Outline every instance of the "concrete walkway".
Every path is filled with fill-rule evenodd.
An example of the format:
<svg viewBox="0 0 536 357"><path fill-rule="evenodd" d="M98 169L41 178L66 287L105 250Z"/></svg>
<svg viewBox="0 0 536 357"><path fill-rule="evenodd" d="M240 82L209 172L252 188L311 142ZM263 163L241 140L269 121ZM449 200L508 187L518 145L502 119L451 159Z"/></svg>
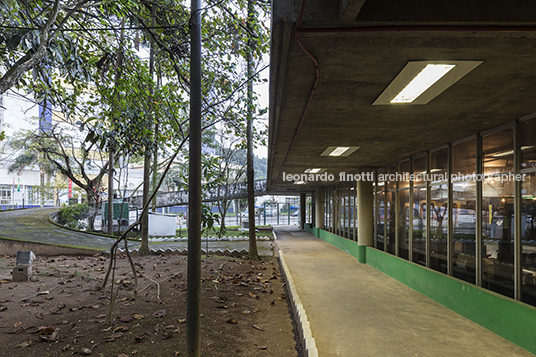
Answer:
<svg viewBox="0 0 536 357"><path fill-rule="evenodd" d="M336 356L352 357L367 356L395 357L414 356L446 357L461 356L513 357L533 355L490 331L440 305L371 267L360 263L351 256L306 232L295 229L276 229L277 244L283 257L306 315L319 357Z"/></svg>
<svg viewBox="0 0 536 357"><path fill-rule="evenodd" d="M6 245L14 242L27 243L36 243L61 247L70 247L89 252L108 252L115 239L108 237L89 233L70 230L52 224L47 218L59 209L55 208L39 208L37 209L30 209L6 211L0 211L0 241L4 246L4 251L8 250ZM207 244L210 252L229 250L247 251L249 242L245 241L223 241L219 242L212 241ZM187 242L149 242L149 248L154 251L171 249L172 250L187 250ZM272 255L272 241L257 241L259 255ZM56 251L60 254L69 254L68 252L57 248L47 250L46 256L52 254ZM129 250L137 249L141 243L135 242L128 242ZM2 250L3 245L0 244L0 254L8 254ZM207 248L206 242L202 242L202 250ZM17 244L16 247L25 248ZM121 243L120 248L125 247Z"/></svg>

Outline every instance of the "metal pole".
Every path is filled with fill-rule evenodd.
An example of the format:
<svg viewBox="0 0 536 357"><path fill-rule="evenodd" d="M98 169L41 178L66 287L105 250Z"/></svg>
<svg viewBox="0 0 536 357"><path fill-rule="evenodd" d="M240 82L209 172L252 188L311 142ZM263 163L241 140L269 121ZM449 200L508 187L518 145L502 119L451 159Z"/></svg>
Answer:
<svg viewBox="0 0 536 357"><path fill-rule="evenodd" d="M189 213L188 246L187 305L186 348L186 356L191 357L200 357L200 304L201 282L201 181L202 177L201 166L201 4L201 0L191 0L191 18L190 22L191 42L190 91L190 133L189 152L190 156L189 167Z"/></svg>

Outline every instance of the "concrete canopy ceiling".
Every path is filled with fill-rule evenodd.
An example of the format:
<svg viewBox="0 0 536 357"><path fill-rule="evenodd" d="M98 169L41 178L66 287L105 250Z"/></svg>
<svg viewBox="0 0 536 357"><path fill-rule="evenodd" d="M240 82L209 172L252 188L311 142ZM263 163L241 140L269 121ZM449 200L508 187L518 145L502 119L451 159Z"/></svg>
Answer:
<svg viewBox="0 0 536 357"><path fill-rule="evenodd" d="M273 0L272 44L270 86L270 124L268 170L268 189L275 193L305 192L314 190L314 184L296 185L284 180L282 174L300 174L309 168L322 168L338 177L339 172L356 173L359 166L381 167L532 114L536 112L536 2L531 0L499 1L350 0L328 1ZM371 105L409 61L442 61L484 61L480 65L426 105ZM328 146L360 146L356 152L345 158L320 156ZM315 63L295 39L296 35L318 63L319 76L314 95L310 96L316 73ZM300 9L304 19L300 25Z"/></svg>

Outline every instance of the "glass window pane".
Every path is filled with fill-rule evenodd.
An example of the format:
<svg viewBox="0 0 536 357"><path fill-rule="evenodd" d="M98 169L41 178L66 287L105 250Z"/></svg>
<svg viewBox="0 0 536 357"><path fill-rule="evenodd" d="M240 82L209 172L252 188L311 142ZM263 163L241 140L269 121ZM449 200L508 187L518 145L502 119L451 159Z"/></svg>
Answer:
<svg viewBox="0 0 536 357"><path fill-rule="evenodd" d="M413 243L413 262L426 266L426 188L414 188L413 193L413 233L412 237Z"/></svg>
<svg viewBox="0 0 536 357"><path fill-rule="evenodd" d="M446 182L448 179L447 175L448 169L448 148L444 148L430 153L430 176L429 180L432 182Z"/></svg>
<svg viewBox="0 0 536 357"><path fill-rule="evenodd" d="M476 237L476 181L465 181L463 182L454 182L453 186L453 276L472 283L476 283L475 262L476 245L475 241Z"/></svg>
<svg viewBox="0 0 536 357"><path fill-rule="evenodd" d="M473 180L465 180L463 176L476 174L476 137L452 146L453 170L453 182L452 186L453 204L453 276L472 283L476 282L475 264L476 244L476 182Z"/></svg>
<svg viewBox="0 0 536 357"><path fill-rule="evenodd" d="M532 168L536 167L536 118L532 118L534 119L527 120L521 123L523 136L521 149L522 153L522 168Z"/></svg>
<svg viewBox="0 0 536 357"><path fill-rule="evenodd" d="M395 197L396 191L391 191L386 193L387 215L386 219L387 233L386 251L391 254L395 254L395 241L396 228L395 224L396 216L395 208L396 210L395 201Z"/></svg>
<svg viewBox="0 0 536 357"><path fill-rule="evenodd" d="M513 147L513 142L514 138L513 131L513 127L510 127L501 131L482 137L483 163L483 174L490 175L504 173L513 171L514 152Z"/></svg>
<svg viewBox="0 0 536 357"><path fill-rule="evenodd" d="M423 155L413 159L413 173L414 179L413 183L415 187L416 186L421 185L426 183L424 179L425 178L426 170L426 165L427 155Z"/></svg>
<svg viewBox="0 0 536 357"><path fill-rule="evenodd" d="M434 185L431 187L430 226L431 239L430 254L430 268L447 274L447 229L448 207L448 185L444 184L442 185Z"/></svg>
<svg viewBox="0 0 536 357"><path fill-rule="evenodd" d="M385 250L384 246L385 240L385 218L386 214L385 205L385 191L378 191L377 194L377 202L378 212L376 216L377 218L377 244L376 248L380 250Z"/></svg>
<svg viewBox="0 0 536 357"><path fill-rule="evenodd" d="M397 165L395 164L396 165L392 165L387 168L387 175L386 180L387 190L392 190L396 189L396 179Z"/></svg>
<svg viewBox="0 0 536 357"><path fill-rule="evenodd" d="M410 166L410 162L411 161L407 160L402 162L399 165L398 175L399 181L399 188L405 188L409 187L409 180Z"/></svg>
<svg viewBox="0 0 536 357"><path fill-rule="evenodd" d="M522 214L521 221L522 243L522 265L523 287L522 301L536 306L536 173L533 172L525 176L522 186Z"/></svg>
<svg viewBox="0 0 536 357"><path fill-rule="evenodd" d="M409 190L405 189L398 192L399 198L399 224L398 228L399 246L399 255L401 258L408 259L409 257Z"/></svg>
<svg viewBox="0 0 536 357"><path fill-rule="evenodd" d="M460 143L456 144L452 146L453 169L452 173L454 177L459 177L459 176L476 174L476 138L473 138ZM464 179L460 179L459 181L464 181Z"/></svg>
<svg viewBox="0 0 536 357"><path fill-rule="evenodd" d="M513 217L514 211L514 180L503 180L496 176L501 173L507 173L513 169L513 126L495 133L486 136L482 138L483 148L483 171L487 176L482 183L482 261L482 277L483 287L513 298L514 286L514 245L513 241L514 237Z"/></svg>

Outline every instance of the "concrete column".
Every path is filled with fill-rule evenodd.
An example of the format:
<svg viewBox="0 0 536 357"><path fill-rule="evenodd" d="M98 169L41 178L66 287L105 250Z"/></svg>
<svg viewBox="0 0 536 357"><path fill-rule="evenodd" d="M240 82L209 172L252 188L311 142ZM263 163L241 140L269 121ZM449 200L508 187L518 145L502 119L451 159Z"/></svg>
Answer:
<svg viewBox="0 0 536 357"><path fill-rule="evenodd" d="M357 203L358 225L358 259L360 263L366 263L366 246L373 246L373 227L374 223L373 214L373 184L372 180L373 176L373 169L364 167L360 169L360 173L364 173L364 179L357 181ZM366 176L370 171L370 175Z"/></svg>
<svg viewBox="0 0 536 357"><path fill-rule="evenodd" d="M325 228L324 227L324 187L320 186L317 186L315 192L315 227L321 229Z"/></svg>
<svg viewBox="0 0 536 357"><path fill-rule="evenodd" d="M300 194L300 229L304 229L305 228L306 212L306 195L307 194L304 193Z"/></svg>

